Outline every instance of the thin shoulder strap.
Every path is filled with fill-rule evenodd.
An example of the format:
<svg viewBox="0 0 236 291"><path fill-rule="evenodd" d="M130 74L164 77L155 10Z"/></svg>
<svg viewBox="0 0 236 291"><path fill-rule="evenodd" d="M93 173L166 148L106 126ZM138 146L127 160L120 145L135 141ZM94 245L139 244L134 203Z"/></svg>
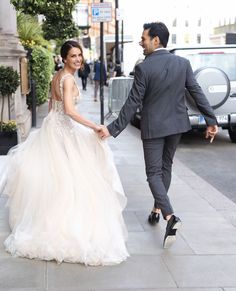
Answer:
<svg viewBox="0 0 236 291"><path fill-rule="evenodd" d="M63 84L65 79L70 78L72 77L74 80L74 76L69 73L68 73L64 75L63 75L61 79L60 80L60 85L59 83L60 88L60 92L62 100L64 99L63 92Z"/></svg>

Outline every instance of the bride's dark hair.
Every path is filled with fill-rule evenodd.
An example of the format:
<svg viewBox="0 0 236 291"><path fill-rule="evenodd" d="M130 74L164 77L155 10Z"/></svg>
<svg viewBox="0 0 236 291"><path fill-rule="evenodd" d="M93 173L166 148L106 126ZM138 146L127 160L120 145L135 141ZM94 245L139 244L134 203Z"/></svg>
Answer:
<svg viewBox="0 0 236 291"><path fill-rule="evenodd" d="M74 48L79 48L81 50L82 56L82 65L84 64L84 60L83 51L81 46L78 42L73 40L68 40L70 41L66 41L62 46L60 52L62 58L63 64L64 62L64 58L65 60L71 48L76 47Z"/></svg>

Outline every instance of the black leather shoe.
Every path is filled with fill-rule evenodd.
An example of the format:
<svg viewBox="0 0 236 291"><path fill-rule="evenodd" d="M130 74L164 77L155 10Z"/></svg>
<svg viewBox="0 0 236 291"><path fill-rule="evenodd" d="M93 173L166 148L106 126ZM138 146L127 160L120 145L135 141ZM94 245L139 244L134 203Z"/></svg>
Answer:
<svg viewBox="0 0 236 291"><path fill-rule="evenodd" d="M160 218L160 214L152 211L148 218L148 222L152 225L154 225L158 223Z"/></svg>
<svg viewBox="0 0 236 291"><path fill-rule="evenodd" d="M176 238L176 231L180 228L181 224L181 222L180 218L179 218L174 215L173 214L167 223L166 230L166 231L164 239L163 246L164 248L168 248L175 242Z"/></svg>

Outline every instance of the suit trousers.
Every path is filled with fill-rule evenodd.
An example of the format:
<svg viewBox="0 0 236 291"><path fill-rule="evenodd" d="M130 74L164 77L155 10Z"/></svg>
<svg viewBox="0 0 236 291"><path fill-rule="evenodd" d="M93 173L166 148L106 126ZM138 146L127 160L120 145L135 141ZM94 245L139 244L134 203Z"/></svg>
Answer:
<svg viewBox="0 0 236 291"><path fill-rule="evenodd" d="M172 167L174 155L176 151L177 146L181 138L181 134L176 134L168 136L159 138L149 139L143 139L143 146L145 163L147 179L149 186L154 198L154 207L160 209L165 220L166 216L173 213L173 209L170 202L169 198L167 194L171 181L171 177Z"/></svg>

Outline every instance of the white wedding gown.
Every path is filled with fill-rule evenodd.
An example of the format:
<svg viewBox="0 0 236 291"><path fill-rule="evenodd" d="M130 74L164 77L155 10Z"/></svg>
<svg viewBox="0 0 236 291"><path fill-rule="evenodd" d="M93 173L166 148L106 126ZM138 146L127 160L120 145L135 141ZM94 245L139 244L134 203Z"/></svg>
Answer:
<svg viewBox="0 0 236 291"><path fill-rule="evenodd" d="M127 232L122 215L122 211L126 204L126 199L113 159L110 149L106 142L99 139L94 131L74 121L64 113L63 101L53 100L52 109L44 120L41 128L31 133L27 140L10 151L5 192L9 197L8 201L9 211L9 222L12 232L4 242L6 250L14 256L52 260L79 263L83 263L87 265L108 265L117 264L125 260L129 255L126 248L125 242L127 238ZM59 84L62 90L64 77Z"/></svg>

